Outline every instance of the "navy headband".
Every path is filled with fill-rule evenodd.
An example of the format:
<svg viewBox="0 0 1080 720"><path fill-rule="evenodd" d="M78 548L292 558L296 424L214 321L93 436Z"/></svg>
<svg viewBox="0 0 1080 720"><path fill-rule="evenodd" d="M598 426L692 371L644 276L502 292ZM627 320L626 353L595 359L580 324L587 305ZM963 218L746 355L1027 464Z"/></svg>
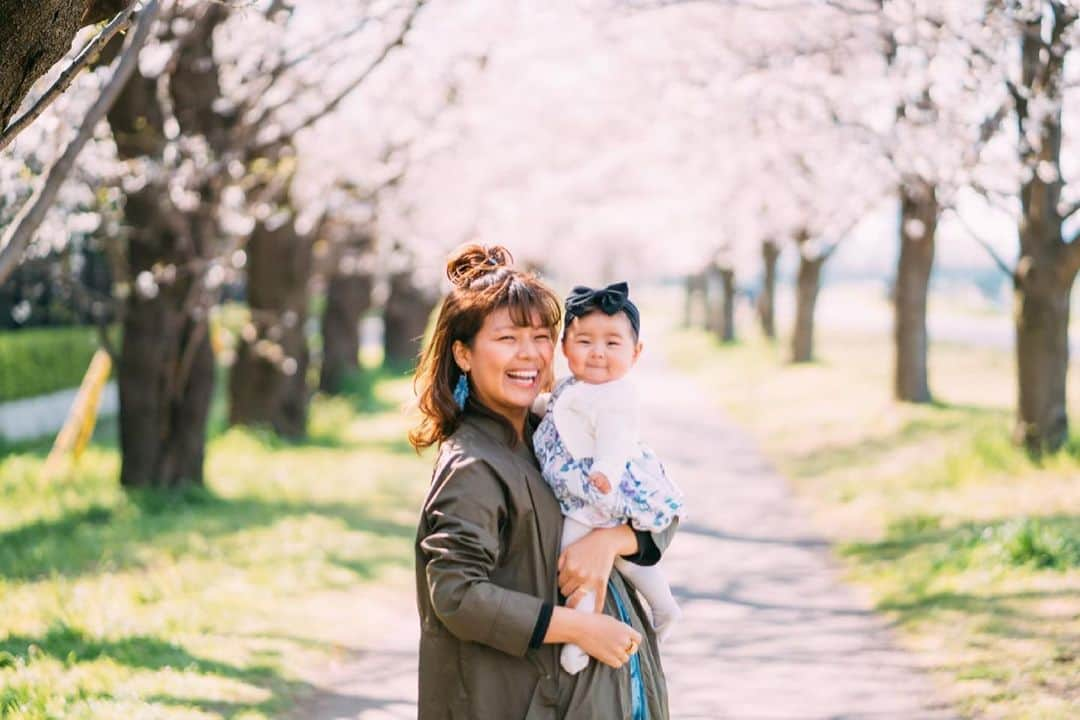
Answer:
<svg viewBox="0 0 1080 720"><path fill-rule="evenodd" d="M638 308L629 298L629 290L627 282L619 282L600 289L594 289L584 286L575 286L565 301L564 329L569 327L574 318L583 317L596 309L610 315L614 315L620 311L626 313L636 337L640 335L640 314Z"/></svg>

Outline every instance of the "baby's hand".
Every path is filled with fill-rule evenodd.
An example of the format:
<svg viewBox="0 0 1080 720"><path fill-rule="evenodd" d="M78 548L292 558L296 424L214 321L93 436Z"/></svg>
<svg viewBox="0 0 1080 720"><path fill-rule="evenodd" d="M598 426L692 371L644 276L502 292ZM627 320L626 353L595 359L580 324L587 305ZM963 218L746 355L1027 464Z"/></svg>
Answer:
<svg viewBox="0 0 1080 720"><path fill-rule="evenodd" d="M589 475L589 482L602 493L605 494L611 492L611 485L604 473L598 472L594 472Z"/></svg>

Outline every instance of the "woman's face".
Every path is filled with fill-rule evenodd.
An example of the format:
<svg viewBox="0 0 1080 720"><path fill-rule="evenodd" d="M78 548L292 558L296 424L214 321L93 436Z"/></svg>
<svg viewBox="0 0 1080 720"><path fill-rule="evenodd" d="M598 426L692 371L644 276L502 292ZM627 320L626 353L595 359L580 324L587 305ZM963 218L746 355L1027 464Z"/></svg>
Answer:
<svg viewBox="0 0 1080 720"><path fill-rule="evenodd" d="M502 308L489 314L470 346L455 341L453 352L458 366L470 374L471 390L482 404L510 420L517 427L522 427L530 407L549 375L554 353L554 340L550 330L541 323L539 314L533 313L531 326L519 326L513 322L508 309Z"/></svg>

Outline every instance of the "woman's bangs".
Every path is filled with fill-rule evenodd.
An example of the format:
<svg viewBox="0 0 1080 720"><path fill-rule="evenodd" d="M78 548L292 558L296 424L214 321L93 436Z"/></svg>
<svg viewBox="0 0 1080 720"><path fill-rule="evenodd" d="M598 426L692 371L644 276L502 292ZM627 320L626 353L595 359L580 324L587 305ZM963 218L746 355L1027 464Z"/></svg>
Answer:
<svg viewBox="0 0 1080 720"><path fill-rule="evenodd" d="M539 325L548 328L554 333L559 324L561 313L560 307L557 299L543 288L516 278L509 284L506 303L512 322L521 327L532 327L534 317L539 316Z"/></svg>

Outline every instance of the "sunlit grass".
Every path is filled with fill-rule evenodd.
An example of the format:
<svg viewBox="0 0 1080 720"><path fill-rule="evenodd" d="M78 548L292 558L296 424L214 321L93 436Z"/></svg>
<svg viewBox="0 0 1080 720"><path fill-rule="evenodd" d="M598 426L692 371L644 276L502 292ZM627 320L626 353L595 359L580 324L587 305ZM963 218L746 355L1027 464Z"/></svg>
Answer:
<svg viewBox="0 0 1080 720"><path fill-rule="evenodd" d="M868 586L879 607L894 621L905 644L923 653L965 713L976 717L1063 718L1076 710L1080 694L1080 444L1075 438L1067 451L1035 463L1010 442L1015 383L1009 353L937 344L931 351L931 383L938 402L929 406L898 404L891 399L891 359L888 338L831 334L819 338L815 364L789 365L785 345L769 343L755 334L735 346L723 346L702 332L681 331L667 339L667 355L677 367L692 374L738 422L751 430L759 444L815 509L818 526L834 540L853 580ZM1070 377L1071 408L1080 409L1080 375Z"/></svg>
<svg viewBox="0 0 1080 720"><path fill-rule="evenodd" d="M409 395L407 380L383 378L355 396L314 399L309 441L289 444L262 430L230 429L215 433L208 448L207 488L179 493L125 493L116 485L119 457L106 426L75 471L48 482L39 474L47 446L31 444L9 449L0 459L0 716L15 718L273 718L308 689L299 671L380 629L358 608L342 612L342 602L355 603L359 593L408 592L416 511L430 473L430 458L418 458L402 440L408 423L398 408Z"/></svg>

